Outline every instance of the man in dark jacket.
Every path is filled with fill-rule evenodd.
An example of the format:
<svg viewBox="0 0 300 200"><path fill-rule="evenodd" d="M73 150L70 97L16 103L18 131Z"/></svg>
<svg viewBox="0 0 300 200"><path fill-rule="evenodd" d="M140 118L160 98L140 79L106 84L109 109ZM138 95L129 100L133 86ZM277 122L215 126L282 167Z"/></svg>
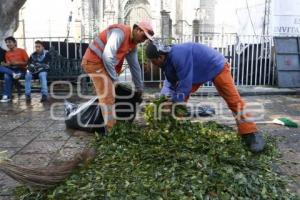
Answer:
<svg viewBox="0 0 300 200"><path fill-rule="evenodd" d="M47 50L45 50L43 42L42 42L38 40L35 43L35 52L31 54L29 61L28 68L27 72L25 76L25 91L26 101L29 102L31 101L31 81L33 76L38 76L40 81L42 98L41 97L41 102L43 102L47 101L48 97L47 75L47 73L48 69L49 70L50 55L49 55Z"/></svg>

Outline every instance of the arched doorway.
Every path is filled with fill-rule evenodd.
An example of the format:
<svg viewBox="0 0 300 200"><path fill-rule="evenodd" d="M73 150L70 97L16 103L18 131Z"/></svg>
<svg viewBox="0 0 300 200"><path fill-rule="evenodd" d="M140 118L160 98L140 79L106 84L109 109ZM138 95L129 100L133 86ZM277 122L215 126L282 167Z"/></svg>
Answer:
<svg viewBox="0 0 300 200"><path fill-rule="evenodd" d="M124 22L125 24L132 25L137 22L143 19L149 20L149 22L151 18L145 7L135 7L129 11L125 17Z"/></svg>
<svg viewBox="0 0 300 200"><path fill-rule="evenodd" d="M148 1L149 0L128 0L124 7L124 23L130 25L132 25L137 22L143 19L151 21L151 13L147 12L150 10L150 5Z"/></svg>

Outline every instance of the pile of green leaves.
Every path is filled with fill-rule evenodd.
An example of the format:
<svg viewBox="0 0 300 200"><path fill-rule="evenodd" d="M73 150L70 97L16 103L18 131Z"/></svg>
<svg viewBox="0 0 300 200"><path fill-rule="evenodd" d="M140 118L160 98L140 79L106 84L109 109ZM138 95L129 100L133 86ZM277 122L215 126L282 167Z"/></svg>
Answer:
<svg viewBox="0 0 300 200"><path fill-rule="evenodd" d="M146 106L145 105L145 110L144 117L148 125L157 125L158 121L161 123L174 123L176 120L176 118L184 117L188 116L188 112L186 106L182 104L174 104L170 111L171 112L166 112L166 109L164 109L163 104L168 102L169 101L170 101L167 97L163 96L154 100ZM174 109L174 113L172 113L173 111Z"/></svg>
<svg viewBox="0 0 300 200"><path fill-rule="evenodd" d="M117 124L108 136L96 138L92 145L97 149L98 155L92 164L83 167L62 184L57 187L45 192L31 192L25 188L19 188L16 192L17 198L26 200L37 199L63 200L84 199L88 200L109 199L223 199L296 199L298 198L287 191L284 179L273 170L273 159L278 155L273 140L267 138L268 145L264 152L257 155L253 154L245 148L240 139L232 129L212 122L206 123L193 123L186 121L167 120L166 118L162 121L152 120L150 125L144 127L132 124L122 123ZM148 116L152 119L149 111Z"/></svg>

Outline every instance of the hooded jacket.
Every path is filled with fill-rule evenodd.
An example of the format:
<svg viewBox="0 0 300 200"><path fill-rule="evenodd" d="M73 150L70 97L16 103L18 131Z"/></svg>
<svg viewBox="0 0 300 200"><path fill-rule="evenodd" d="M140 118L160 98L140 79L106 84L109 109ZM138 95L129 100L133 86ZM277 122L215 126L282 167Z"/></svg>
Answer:
<svg viewBox="0 0 300 200"><path fill-rule="evenodd" d="M216 50L212 48L202 44L194 43L182 43L184 44L173 45L170 51L167 56L166 60L162 68L166 78L163 88L161 92L164 95L171 96L174 102L183 102L185 98L189 95L192 88L193 84L202 84L206 82L214 79L222 70L224 66L225 62L225 57L220 53Z"/></svg>

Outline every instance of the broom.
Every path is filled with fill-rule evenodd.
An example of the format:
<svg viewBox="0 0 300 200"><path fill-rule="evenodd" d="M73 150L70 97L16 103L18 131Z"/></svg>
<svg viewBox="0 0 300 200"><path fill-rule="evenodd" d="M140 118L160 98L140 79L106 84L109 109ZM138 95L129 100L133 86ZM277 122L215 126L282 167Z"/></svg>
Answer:
<svg viewBox="0 0 300 200"><path fill-rule="evenodd" d="M62 182L66 180L73 171L80 166L81 162L87 164L92 161L96 157L96 153L94 149L87 149L80 153L75 155L73 159L62 163L60 166L48 166L43 168L39 168L31 169L14 165L10 163L9 159L5 156L4 152L0 152L0 170L10 177L19 182L33 189L41 189L41 190L50 188L57 185Z"/></svg>
<svg viewBox="0 0 300 200"><path fill-rule="evenodd" d="M272 121L273 123L285 126L292 128L298 128L298 124L295 122L287 118L286 118L282 117L284 118L279 118L275 119Z"/></svg>

